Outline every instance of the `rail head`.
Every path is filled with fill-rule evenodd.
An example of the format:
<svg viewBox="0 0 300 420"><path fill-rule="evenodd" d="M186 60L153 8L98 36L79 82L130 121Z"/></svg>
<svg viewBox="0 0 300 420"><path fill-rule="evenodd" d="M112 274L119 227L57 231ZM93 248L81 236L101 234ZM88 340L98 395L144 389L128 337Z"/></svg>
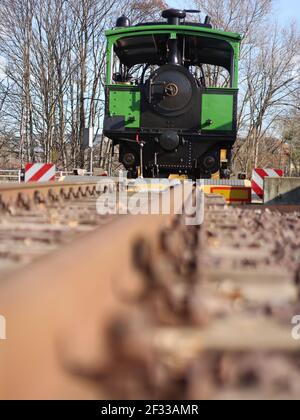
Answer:
<svg viewBox="0 0 300 420"><path fill-rule="evenodd" d="M111 362L110 331L116 319L126 319L140 302L151 284L140 276L140 270L147 270L148 258L154 261L164 247L166 238L164 232L172 230L172 225L179 216L175 214L147 215L129 215L117 218L114 223L101 227L67 246L61 251L56 252L9 276L0 286L0 307L7 320L9 333L8 340L2 344L0 362L0 398L94 398L98 386L86 386L85 381L73 380L78 375L89 376L89 372L101 372L105 375ZM182 191L175 187L172 191L173 208L178 210L182 203ZM53 184L42 187L54 188ZM74 188L73 183L67 187Z"/></svg>
<svg viewBox="0 0 300 420"><path fill-rule="evenodd" d="M4 184L0 185L0 208L5 211L12 207L24 206L31 207L36 204L40 204L48 200L53 201L57 201L61 199L78 198L81 196L94 195L101 191L98 187L98 183L94 181L95 182L60 182L17 184Z"/></svg>

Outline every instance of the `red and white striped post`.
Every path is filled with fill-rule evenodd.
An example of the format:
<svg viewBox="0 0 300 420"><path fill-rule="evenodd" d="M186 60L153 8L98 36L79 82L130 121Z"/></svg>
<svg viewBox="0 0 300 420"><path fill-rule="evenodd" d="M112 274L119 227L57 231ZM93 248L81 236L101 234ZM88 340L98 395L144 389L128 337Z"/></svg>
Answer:
<svg viewBox="0 0 300 420"><path fill-rule="evenodd" d="M252 201L262 201L264 198L264 178L269 177L282 177L283 175L283 170L279 169L259 168L255 168L252 173L252 178L251 182L252 186Z"/></svg>
<svg viewBox="0 0 300 420"><path fill-rule="evenodd" d="M54 164L48 163L49 164L39 163L28 163L25 167L25 182L44 182L55 181L55 173L56 169Z"/></svg>

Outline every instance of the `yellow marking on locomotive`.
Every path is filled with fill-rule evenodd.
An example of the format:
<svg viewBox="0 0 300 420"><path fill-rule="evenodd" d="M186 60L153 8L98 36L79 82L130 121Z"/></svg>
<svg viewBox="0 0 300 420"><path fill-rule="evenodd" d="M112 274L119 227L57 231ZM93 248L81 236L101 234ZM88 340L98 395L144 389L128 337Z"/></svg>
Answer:
<svg viewBox="0 0 300 420"><path fill-rule="evenodd" d="M188 179L188 176L186 175L174 174L170 174L168 178L169 179L171 179L186 180Z"/></svg>
<svg viewBox="0 0 300 420"><path fill-rule="evenodd" d="M227 155L227 150L225 149L221 149L220 154L220 160L222 162L220 163L225 162L223 163L228 162Z"/></svg>
<svg viewBox="0 0 300 420"><path fill-rule="evenodd" d="M199 185L202 191L207 194L219 194L223 196L228 203L233 203L237 204L246 203L251 203L251 182L248 180L243 181L242 185L237 185L234 180L224 180L224 184L222 184L222 180L217 183L209 182L206 184Z"/></svg>
<svg viewBox="0 0 300 420"><path fill-rule="evenodd" d="M227 149L221 149L220 152L220 167L223 167L224 165L221 164L227 164L228 161L227 156ZM217 173L212 174L211 179L218 180L220 179L220 171L215 172ZM224 166L226 167L226 165Z"/></svg>

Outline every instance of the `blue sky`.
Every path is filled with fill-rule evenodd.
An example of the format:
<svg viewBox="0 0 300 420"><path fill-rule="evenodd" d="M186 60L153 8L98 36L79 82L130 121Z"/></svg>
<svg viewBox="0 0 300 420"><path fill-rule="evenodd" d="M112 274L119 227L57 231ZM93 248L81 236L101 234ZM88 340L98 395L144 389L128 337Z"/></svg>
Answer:
<svg viewBox="0 0 300 420"><path fill-rule="evenodd" d="M296 19L300 25L300 0L274 0L274 15L278 15L278 19L280 23L284 24L292 19ZM178 7L185 8L188 2L183 0L169 0L168 3L173 7Z"/></svg>
<svg viewBox="0 0 300 420"><path fill-rule="evenodd" d="M281 22L283 23L288 21L291 19L296 19L300 25L300 4L299 0L277 0L276 3L275 8L276 12L278 9L280 21Z"/></svg>

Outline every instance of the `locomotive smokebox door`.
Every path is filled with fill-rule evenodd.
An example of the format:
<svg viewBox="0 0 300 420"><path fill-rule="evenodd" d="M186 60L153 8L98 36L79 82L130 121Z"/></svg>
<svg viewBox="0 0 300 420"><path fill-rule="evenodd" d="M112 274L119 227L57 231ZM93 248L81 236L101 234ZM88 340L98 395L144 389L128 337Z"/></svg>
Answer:
<svg viewBox="0 0 300 420"><path fill-rule="evenodd" d="M199 120L201 113L201 90L195 79L185 67L172 64L167 64L162 66L156 71L152 73L144 85L142 99L141 108L142 112L141 117L141 125L148 128L159 127L163 129L180 128L192 129L199 130Z"/></svg>

